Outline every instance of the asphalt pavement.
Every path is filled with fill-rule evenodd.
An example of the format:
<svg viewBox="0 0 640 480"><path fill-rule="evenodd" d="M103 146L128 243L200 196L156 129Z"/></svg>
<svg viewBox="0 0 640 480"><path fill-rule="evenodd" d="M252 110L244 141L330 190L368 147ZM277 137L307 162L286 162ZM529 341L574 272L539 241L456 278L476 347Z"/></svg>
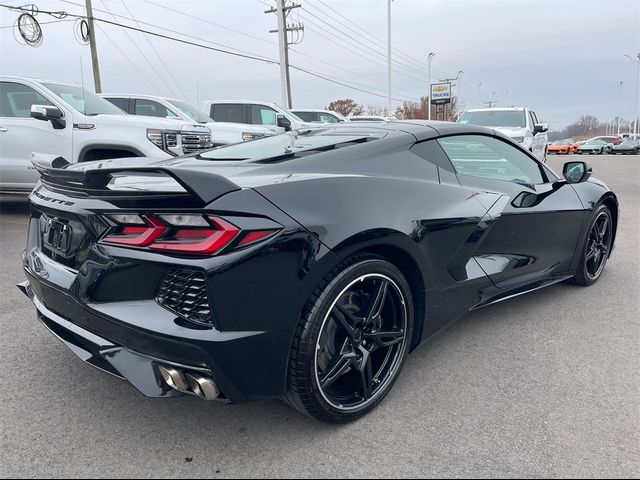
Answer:
<svg viewBox="0 0 640 480"><path fill-rule="evenodd" d="M0 477L423 477L640 477L640 156L590 156L595 176L608 183L618 193L622 208L616 249L600 282L589 288L560 284L474 312L412 353L393 391L377 410L363 419L345 426L327 426L302 416L279 401L233 406L205 402L197 398L147 399L128 384L83 364L37 322L33 305L14 286L23 279L19 258L25 242L27 209L21 202L1 202L0 218ZM558 172L569 157L553 157L548 161Z"/></svg>

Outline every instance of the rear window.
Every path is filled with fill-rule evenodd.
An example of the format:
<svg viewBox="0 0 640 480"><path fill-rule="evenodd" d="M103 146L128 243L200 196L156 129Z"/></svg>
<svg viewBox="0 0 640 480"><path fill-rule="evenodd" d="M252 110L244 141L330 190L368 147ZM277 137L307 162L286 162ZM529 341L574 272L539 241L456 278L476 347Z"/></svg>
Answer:
<svg viewBox="0 0 640 480"><path fill-rule="evenodd" d="M251 160L270 160L284 158L294 158L344 147L377 139L380 137L374 136L346 134L325 134L316 131L302 133L292 132L251 141L220 147L201 154L197 158L208 160L226 161Z"/></svg>
<svg viewBox="0 0 640 480"><path fill-rule="evenodd" d="M458 123L465 124L471 124L488 127L503 127L526 128L526 118L524 110L488 110L484 111L471 111L466 113L459 119Z"/></svg>
<svg viewBox="0 0 640 480"><path fill-rule="evenodd" d="M293 113L299 117L301 119L306 122L314 122L315 120L315 116L313 112L312 112L293 111Z"/></svg>
<svg viewBox="0 0 640 480"><path fill-rule="evenodd" d="M211 106L210 116L217 122L245 123L244 114L245 105L239 104L215 104Z"/></svg>

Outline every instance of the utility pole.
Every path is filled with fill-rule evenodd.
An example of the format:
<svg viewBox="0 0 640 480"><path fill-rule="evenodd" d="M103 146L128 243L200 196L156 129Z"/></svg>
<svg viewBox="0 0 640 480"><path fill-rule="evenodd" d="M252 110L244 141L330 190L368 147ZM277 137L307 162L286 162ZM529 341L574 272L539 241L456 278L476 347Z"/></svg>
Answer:
<svg viewBox="0 0 640 480"><path fill-rule="evenodd" d="M430 52L427 57L428 67L428 120L431 120L431 111L432 107L431 102L431 69L432 61L435 56L435 52Z"/></svg>
<svg viewBox="0 0 640 480"><path fill-rule="evenodd" d="M453 87L457 85L456 84L451 82L453 82L459 80L460 76L464 73L462 70L459 70L456 75L455 77L451 78L440 79L439 82L444 83L451 83L451 92L453 92ZM443 119L445 121L447 121L447 114L450 113L450 109L447 109L447 105L444 106Z"/></svg>
<svg viewBox="0 0 640 480"><path fill-rule="evenodd" d="M288 50L290 43L288 39L288 32L295 31L304 31L304 26L300 24L287 25L287 19L288 13L293 9L301 7L301 4L293 4L289 6L285 6L285 0L276 0L276 7L265 11L265 13L276 13L278 21L278 29L269 31L272 33L278 33L279 39L279 47L280 69L281 80L282 102L284 106L288 109L292 108L292 103L290 79L289 69Z"/></svg>
<svg viewBox="0 0 640 480"><path fill-rule="evenodd" d="M635 109L634 128L633 132L636 137L640 131L639 129L640 107L640 51L635 59L629 55L624 55L629 59L637 64L636 88L635 89Z"/></svg>
<svg viewBox="0 0 640 480"><path fill-rule="evenodd" d="M93 75L95 90L96 93L102 93L100 73L97 54L96 37L95 38L94 20L91 0L86 0L86 6L89 31L89 39L92 62Z"/></svg>
<svg viewBox="0 0 640 480"><path fill-rule="evenodd" d="M387 115L391 117L392 103L392 70L391 47L391 4L392 0L387 0L388 32L388 96L388 111Z"/></svg>

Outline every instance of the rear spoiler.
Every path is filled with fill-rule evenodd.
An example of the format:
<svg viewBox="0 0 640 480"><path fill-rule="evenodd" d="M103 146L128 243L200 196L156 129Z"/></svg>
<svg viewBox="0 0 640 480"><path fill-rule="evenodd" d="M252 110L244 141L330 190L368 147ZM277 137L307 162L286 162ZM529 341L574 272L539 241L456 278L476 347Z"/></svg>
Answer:
<svg viewBox="0 0 640 480"><path fill-rule="evenodd" d="M109 189L108 185L115 176L122 176L138 174L153 175L172 178L187 193L203 204L207 204L227 193L241 189L239 186L222 176L217 174L194 169L175 167L165 167L156 165L142 166L124 166L100 168L102 164L98 164L96 168L78 170L68 169L69 161L59 156L34 153L31 157L31 162L40 174L42 183L51 187L96 196L141 196L177 194L173 192L134 190L117 190Z"/></svg>

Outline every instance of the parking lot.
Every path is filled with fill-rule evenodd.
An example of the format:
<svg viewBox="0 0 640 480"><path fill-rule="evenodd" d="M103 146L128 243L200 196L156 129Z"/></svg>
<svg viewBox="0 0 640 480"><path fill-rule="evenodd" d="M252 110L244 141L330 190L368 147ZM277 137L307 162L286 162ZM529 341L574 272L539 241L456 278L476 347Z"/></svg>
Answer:
<svg viewBox="0 0 640 480"><path fill-rule="evenodd" d="M37 322L32 304L14 286L23 279L19 257L24 246L28 213L24 202L3 202L0 217L0 349L2 360L0 371L0 477L130 477L134 476L259 477L381 477L638 477L640 468L640 156L590 156L595 176L608 183L620 198L621 212L616 248L602 279L591 289L563 283L474 312L412 353L398 382L384 403L364 419L345 426L326 426L302 416L281 402L227 406L194 398L147 399L128 384L83 364ZM567 159L584 157L552 156L548 162L559 172Z"/></svg>

